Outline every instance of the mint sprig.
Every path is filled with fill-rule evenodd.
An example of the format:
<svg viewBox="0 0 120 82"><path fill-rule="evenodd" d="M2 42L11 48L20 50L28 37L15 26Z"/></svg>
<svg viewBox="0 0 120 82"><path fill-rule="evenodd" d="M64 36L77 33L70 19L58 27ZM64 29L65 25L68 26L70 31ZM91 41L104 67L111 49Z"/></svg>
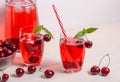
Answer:
<svg viewBox="0 0 120 82"><path fill-rule="evenodd" d="M78 38L84 36L85 34L89 34L95 32L98 28L91 27L86 29L85 28L81 31L78 32L74 37L74 38Z"/></svg>
<svg viewBox="0 0 120 82"><path fill-rule="evenodd" d="M34 31L35 34L41 31L42 30L46 32L50 37L54 38L51 32L46 28L42 25L38 26L37 26Z"/></svg>

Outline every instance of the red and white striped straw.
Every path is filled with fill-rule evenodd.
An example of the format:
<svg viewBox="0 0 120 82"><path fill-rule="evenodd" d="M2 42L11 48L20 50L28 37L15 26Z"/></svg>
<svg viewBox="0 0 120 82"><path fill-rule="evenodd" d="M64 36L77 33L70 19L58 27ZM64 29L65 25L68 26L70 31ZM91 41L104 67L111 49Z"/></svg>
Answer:
<svg viewBox="0 0 120 82"><path fill-rule="evenodd" d="M59 14L58 15L57 10L54 4L52 6L56 16L58 20L58 22L61 28L62 32L67 40L67 34L66 36L65 30L63 26L63 23L61 22Z"/></svg>

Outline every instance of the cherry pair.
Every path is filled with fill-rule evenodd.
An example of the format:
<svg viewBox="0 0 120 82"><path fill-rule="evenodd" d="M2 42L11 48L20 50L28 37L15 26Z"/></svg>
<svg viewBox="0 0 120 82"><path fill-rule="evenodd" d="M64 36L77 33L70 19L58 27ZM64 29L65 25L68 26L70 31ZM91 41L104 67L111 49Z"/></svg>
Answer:
<svg viewBox="0 0 120 82"><path fill-rule="evenodd" d="M92 75L96 75L100 73L100 71L102 76L106 76L110 73L110 69L108 67L110 63L110 59L109 54L108 54L104 56L100 59L98 67L97 65L95 65L91 67L90 72ZM107 66L102 67L102 69L100 69L100 66L102 61L104 57L108 57L109 58L109 62L108 62Z"/></svg>

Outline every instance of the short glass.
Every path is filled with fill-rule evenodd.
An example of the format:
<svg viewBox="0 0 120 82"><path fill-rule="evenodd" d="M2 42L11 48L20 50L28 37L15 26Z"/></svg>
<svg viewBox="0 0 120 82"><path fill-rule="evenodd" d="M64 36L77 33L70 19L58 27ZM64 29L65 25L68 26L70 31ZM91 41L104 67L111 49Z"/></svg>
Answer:
<svg viewBox="0 0 120 82"><path fill-rule="evenodd" d="M43 54L44 48L44 44L43 35L40 33L34 34L34 29L31 28L34 26L30 25L28 26L22 27L20 30L19 38L20 40L20 49L23 59L25 63L25 64L30 65L39 65L41 61Z"/></svg>
<svg viewBox="0 0 120 82"><path fill-rule="evenodd" d="M60 50L62 63L65 70L65 72L76 72L81 70L83 65L85 53L85 46L84 41L85 43L84 39L81 38L75 39L72 37L67 37L67 39L64 39L66 38L62 35L64 34L60 34Z"/></svg>

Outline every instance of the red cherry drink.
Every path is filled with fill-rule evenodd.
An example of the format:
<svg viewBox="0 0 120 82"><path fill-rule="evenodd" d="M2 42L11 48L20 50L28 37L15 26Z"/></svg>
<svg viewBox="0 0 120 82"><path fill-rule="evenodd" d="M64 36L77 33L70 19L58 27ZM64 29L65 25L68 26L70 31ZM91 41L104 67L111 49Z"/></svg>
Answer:
<svg viewBox="0 0 120 82"><path fill-rule="evenodd" d="M66 72L75 72L81 70L84 60L85 53L85 49L84 40L80 38L78 39L74 39L70 37L68 37L67 40L65 38L61 38L60 41L60 47L61 57L63 65L64 68Z"/></svg>
<svg viewBox="0 0 120 82"><path fill-rule="evenodd" d="M24 0L13 0L10 2L6 3L6 17L5 32L5 38L17 38L18 40L19 36L19 31L21 27L29 25L33 25L35 28L38 24L38 21L37 10L35 2L29 2L29 0L28 1L28 2Z"/></svg>
<svg viewBox="0 0 120 82"><path fill-rule="evenodd" d="M24 33L24 34L20 40L20 48L23 59L26 64L35 65L39 65L41 61L43 53L44 46L43 35L41 34L36 35L33 33Z"/></svg>

